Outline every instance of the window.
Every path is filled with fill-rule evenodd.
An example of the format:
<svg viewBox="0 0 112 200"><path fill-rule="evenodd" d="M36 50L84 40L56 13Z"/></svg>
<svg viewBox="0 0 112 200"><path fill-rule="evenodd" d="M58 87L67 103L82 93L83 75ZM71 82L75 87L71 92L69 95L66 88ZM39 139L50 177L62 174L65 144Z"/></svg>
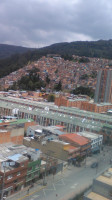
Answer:
<svg viewBox="0 0 112 200"><path fill-rule="evenodd" d="M24 164L22 164L21 167L24 167Z"/></svg>
<svg viewBox="0 0 112 200"><path fill-rule="evenodd" d="M20 174L20 172L17 172L17 176L21 175Z"/></svg>
<svg viewBox="0 0 112 200"><path fill-rule="evenodd" d="M15 181L14 179L14 183L17 183L18 182L17 178Z"/></svg>
<svg viewBox="0 0 112 200"><path fill-rule="evenodd" d="M7 181L8 180L12 179L12 175L10 175L7 177Z"/></svg>

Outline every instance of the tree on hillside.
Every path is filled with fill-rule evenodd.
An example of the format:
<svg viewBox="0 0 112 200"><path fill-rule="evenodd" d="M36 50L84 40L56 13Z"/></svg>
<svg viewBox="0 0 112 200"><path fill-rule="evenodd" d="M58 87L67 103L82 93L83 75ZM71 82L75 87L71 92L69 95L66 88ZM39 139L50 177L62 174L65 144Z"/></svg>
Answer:
<svg viewBox="0 0 112 200"><path fill-rule="evenodd" d="M48 102L54 102L55 100L55 95L53 94L49 94L48 98Z"/></svg>
<svg viewBox="0 0 112 200"><path fill-rule="evenodd" d="M41 87L44 88L46 84L45 83L40 77L39 74L35 73L32 72L32 70L29 74L29 76L27 75L23 76L20 80L13 84L14 85L10 87L10 89L14 89L15 90L19 89L26 90L34 90L41 89Z"/></svg>
<svg viewBox="0 0 112 200"><path fill-rule="evenodd" d="M62 84L60 80L59 83L54 85L54 90L58 91L62 90Z"/></svg>
<svg viewBox="0 0 112 200"><path fill-rule="evenodd" d="M46 77L46 83L49 84L50 83L50 79L48 75Z"/></svg>
<svg viewBox="0 0 112 200"><path fill-rule="evenodd" d="M88 87L85 87L82 86L78 87L72 91L73 94L78 95L78 94L87 95L93 98L94 97L94 93L93 89L92 89Z"/></svg>

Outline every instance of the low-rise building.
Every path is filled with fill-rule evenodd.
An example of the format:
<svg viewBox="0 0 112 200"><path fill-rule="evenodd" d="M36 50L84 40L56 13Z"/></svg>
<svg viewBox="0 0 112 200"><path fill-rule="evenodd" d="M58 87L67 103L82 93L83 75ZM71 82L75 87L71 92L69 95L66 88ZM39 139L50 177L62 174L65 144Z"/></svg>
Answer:
<svg viewBox="0 0 112 200"><path fill-rule="evenodd" d="M34 120L30 119L15 119L11 118L13 119L2 120L0 124L0 144L2 144L6 143L11 142L15 144L21 144L23 143L23 139L26 132L28 126L33 125L35 124Z"/></svg>
<svg viewBox="0 0 112 200"><path fill-rule="evenodd" d="M40 162L41 164L40 155L40 151L35 151L35 149L29 148L22 145L14 145L11 143L7 143L5 144L1 144L0 146L0 150L1 154L0 155L0 178L1 176L0 183L0 196L6 195L6 196L14 193L22 189L27 185L28 181L28 175L30 175L30 173L32 177L31 180L34 181L37 177L37 173L39 177L40 169ZM33 170L29 172L29 166L32 166L32 169ZM35 170L33 167L34 166L35 166ZM35 173L36 171L36 175Z"/></svg>
<svg viewBox="0 0 112 200"><path fill-rule="evenodd" d="M112 198L112 168L110 168L95 179L94 178L93 184L91 190L90 190L86 193L85 194L83 198L83 200L111 200Z"/></svg>
<svg viewBox="0 0 112 200"><path fill-rule="evenodd" d="M99 151L100 151L101 146L103 142L103 135L97 134L90 132L88 132L84 131L86 132L82 131L84 132L79 132L78 134L91 140L91 150L93 153Z"/></svg>
<svg viewBox="0 0 112 200"><path fill-rule="evenodd" d="M39 148L42 152L43 153L47 154L49 156L66 161L71 158L76 158L79 154L80 156L80 148L78 147L74 147L74 146L69 144L68 142L60 141L57 136L57 138L56 138L52 136L48 137L44 137L35 139L34 138L26 137L24 138L23 143L24 145L28 147L29 146L33 148Z"/></svg>
<svg viewBox="0 0 112 200"><path fill-rule="evenodd" d="M6 195L9 195L15 192L16 192L21 189L24 188L26 175L28 162L29 159L21 154L15 154L11 156L6 157L8 158L2 159L1 158L0 176L2 177L0 181L1 187L2 192Z"/></svg>
<svg viewBox="0 0 112 200"><path fill-rule="evenodd" d="M88 139L75 133L67 133L69 134L64 134L58 137L60 138L60 139L66 142L69 142L72 146L79 147L80 147L80 156L83 156L88 154L91 150L91 141Z"/></svg>
<svg viewBox="0 0 112 200"><path fill-rule="evenodd" d="M40 157L40 153L39 149L36 149L36 151L33 151L28 154L29 158L28 166L27 170L26 181L26 186L33 183L37 180L38 180L40 173L41 161Z"/></svg>
<svg viewBox="0 0 112 200"><path fill-rule="evenodd" d="M64 96L58 96L60 97L56 97L55 100L55 104L58 106L74 107L76 107L82 110L84 110L97 113L105 113L110 109L112 109L112 104L110 103L96 103L88 100L90 99L86 97L87 98L79 98L78 96L74 98L71 98L71 99Z"/></svg>
<svg viewBox="0 0 112 200"><path fill-rule="evenodd" d="M36 126L30 126L27 128L27 132L26 135L29 136L33 136L31 137L38 136L46 136L55 135L59 135L64 134L64 129L65 127L60 125L54 126L48 126L44 127L46 126L34 125Z"/></svg>

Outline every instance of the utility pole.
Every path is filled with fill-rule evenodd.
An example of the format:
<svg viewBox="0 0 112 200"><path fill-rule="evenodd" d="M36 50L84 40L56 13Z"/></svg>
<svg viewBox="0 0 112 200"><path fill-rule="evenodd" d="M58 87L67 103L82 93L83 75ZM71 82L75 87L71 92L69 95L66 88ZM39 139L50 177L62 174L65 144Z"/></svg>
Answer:
<svg viewBox="0 0 112 200"><path fill-rule="evenodd" d="M45 173L43 177L43 185L47 185L46 176L46 172L48 160L48 155L47 157L45 167Z"/></svg>

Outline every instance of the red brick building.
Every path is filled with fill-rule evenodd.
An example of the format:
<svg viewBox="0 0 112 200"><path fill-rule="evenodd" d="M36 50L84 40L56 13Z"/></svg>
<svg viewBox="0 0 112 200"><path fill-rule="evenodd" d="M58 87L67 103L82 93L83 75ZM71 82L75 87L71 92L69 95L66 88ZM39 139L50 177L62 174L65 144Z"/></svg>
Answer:
<svg viewBox="0 0 112 200"><path fill-rule="evenodd" d="M25 183L26 179L28 165L29 159L26 157L20 154L16 154L14 155L9 157L7 160L0 163L0 175L1 177L0 182L2 193L4 189L4 194L9 195L14 193L23 188L24 188Z"/></svg>
<svg viewBox="0 0 112 200"><path fill-rule="evenodd" d="M104 113L108 111L110 109L112 109L112 104L108 103L104 103L100 104L90 102L86 99L79 99L71 100L66 98L68 97L62 96L58 96L60 97L56 97L55 100L55 104L58 106L72 107L76 107L82 110L90 111L91 112Z"/></svg>

